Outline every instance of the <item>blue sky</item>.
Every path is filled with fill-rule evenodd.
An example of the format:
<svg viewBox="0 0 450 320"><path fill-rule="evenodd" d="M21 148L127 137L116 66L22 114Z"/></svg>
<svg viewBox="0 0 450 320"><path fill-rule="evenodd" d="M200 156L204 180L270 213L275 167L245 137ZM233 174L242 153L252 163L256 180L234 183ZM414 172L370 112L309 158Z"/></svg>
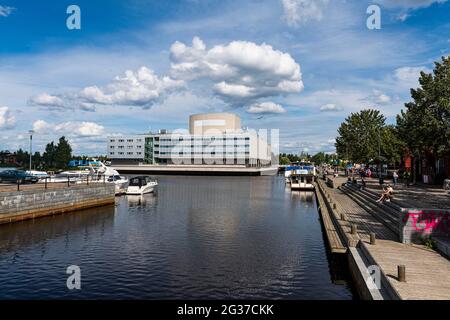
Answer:
<svg viewBox="0 0 450 320"><path fill-rule="evenodd" d="M106 152L105 136L113 134L142 133L148 130L186 128L189 113L226 111L238 113L248 128L280 129L280 148L282 152L319 151L333 152L337 127L349 113L368 107L380 109L392 123L405 102L409 101L409 88L416 87L419 70L430 71L434 62L450 52L450 1L442 0L266 0L232 1L199 0L157 1L130 0L126 1L44 1L0 0L0 149L27 148L27 131L34 128L36 148L42 150L46 143L64 134L70 139L76 153L93 155ZM66 9L73 3L81 8L81 30L69 30L66 26ZM376 3L381 9L381 30L369 30L366 25L367 7Z"/></svg>

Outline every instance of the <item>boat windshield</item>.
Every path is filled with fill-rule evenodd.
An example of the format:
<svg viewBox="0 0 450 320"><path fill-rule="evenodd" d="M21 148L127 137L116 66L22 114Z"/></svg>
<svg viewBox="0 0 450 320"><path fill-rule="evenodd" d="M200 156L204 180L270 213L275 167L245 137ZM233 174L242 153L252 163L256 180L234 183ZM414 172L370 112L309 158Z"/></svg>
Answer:
<svg viewBox="0 0 450 320"><path fill-rule="evenodd" d="M129 185L132 186L141 186L145 184L146 184L145 180L139 177L134 178L130 179Z"/></svg>

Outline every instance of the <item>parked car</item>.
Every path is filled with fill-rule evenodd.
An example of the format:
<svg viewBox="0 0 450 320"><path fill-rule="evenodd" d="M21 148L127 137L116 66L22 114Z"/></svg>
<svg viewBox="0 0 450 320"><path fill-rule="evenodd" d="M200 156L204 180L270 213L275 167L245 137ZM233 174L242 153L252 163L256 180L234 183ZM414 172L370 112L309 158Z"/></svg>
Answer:
<svg viewBox="0 0 450 320"><path fill-rule="evenodd" d="M0 172L0 182L18 183L17 182L24 184L27 183L37 183L39 180L39 178L26 173L25 171L17 170L7 170Z"/></svg>

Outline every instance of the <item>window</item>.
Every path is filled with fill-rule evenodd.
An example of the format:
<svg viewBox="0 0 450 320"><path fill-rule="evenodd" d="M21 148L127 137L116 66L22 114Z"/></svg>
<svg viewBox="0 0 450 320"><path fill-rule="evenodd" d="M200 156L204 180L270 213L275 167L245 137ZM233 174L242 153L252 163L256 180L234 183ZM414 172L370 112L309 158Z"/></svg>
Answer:
<svg viewBox="0 0 450 320"><path fill-rule="evenodd" d="M133 152L127 152L128 155L133 155Z"/></svg>
<svg viewBox="0 0 450 320"><path fill-rule="evenodd" d="M123 139L119 139L118 142L124 142L124 140Z"/></svg>
<svg viewBox="0 0 450 320"><path fill-rule="evenodd" d="M133 142L133 139L127 139L127 142Z"/></svg>
<svg viewBox="0 0 450 320"><path fill-rule="evenodd" d="M116 147L114 146L110 146L110 149L114 149Z"/></svg>
<svg viewBox="0 0 450 320"><path fill-rule="evenodd" d="M111 139L110 142L113 143L115 142L115 139Z"/></svg>
<svg viewBox="0 0 450 320"><path fill-rule="evenodd" d="M125 147L123 146L118 146L119 149L123 149Z"/></svg>
<svg viewBox="0 0 450 320"><path fill-rule="evenodd" d="M110 152L110 155L114 155L114 152Z"/></svg>

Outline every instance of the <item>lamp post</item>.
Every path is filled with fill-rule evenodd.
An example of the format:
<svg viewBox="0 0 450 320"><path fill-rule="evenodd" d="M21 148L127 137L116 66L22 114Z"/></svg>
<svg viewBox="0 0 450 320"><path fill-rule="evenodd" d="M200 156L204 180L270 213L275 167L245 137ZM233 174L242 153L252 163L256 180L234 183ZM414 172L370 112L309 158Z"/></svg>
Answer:
<svg viewBox="0 0 450 320"><path fill-rule="evenodd" d="M379 168L379 184L382 185L383 185L384 181L383 176L383 162L381 156L381 130L382 129L378 128L378 144Z"/></svg>
<svg viewBox="0 0 450 320"><path fill-rule="evenodd" d="M27 131L29 132L30 136L30 147L29 164L29 168L31 174L32 166L32 138L34 131L32 130Z"/></svg>

